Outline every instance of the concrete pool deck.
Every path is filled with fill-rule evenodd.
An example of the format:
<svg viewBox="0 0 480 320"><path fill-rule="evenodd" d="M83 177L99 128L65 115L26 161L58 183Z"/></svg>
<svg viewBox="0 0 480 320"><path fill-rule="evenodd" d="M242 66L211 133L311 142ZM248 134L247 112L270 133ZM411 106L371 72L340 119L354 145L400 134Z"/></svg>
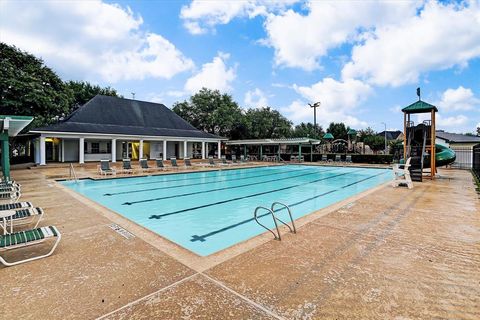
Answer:
<svg viewBox="0 0 480 320"><path fill-rule="evenodd" d="M108 319L174 319L183 318L254 319L367 318L377 319L394 318L443 318L480 319L480 202L469 171L439 169L439 179L415 184L413 191L405 188L394 189L387 185L349 201L348 205L334 206L322 214L314 213L301 223L297 234L284 234L282 241L276 241L266 233L247 245L224 250L220 256L200 258L190 257L179 248L175 248L165 240L121 219L115 214L63 188L53 180L65 174L66 168L52 168L13 171L13 178L22 184L23 199L44 208L46 216L41 225L56 225L64 237L52 257L8 268L0 267L1 290L0 295L2 317L29 319L91 319L101 317ZM109 228L113 221L136 236L128 239ZM46 248L41 245L24 251L37 253ZM78 173L88 175L92 172L88 167ZM18 257L20 253L8 253L9 258Z"/></svg>

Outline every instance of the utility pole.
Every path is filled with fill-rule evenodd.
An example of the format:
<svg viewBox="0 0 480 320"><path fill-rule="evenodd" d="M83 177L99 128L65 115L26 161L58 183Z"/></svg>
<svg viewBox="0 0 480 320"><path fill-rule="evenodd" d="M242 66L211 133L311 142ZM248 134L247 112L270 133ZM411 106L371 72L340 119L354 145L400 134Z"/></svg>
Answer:
<svg viewBox="0 0 480 320"><path fill-rule="evenodd" d="M383 124L384 124L385 129L384 131L384 135L385 149L385 153L386 155L388 151L387 150L387 127L385 122L380 122Z"/></svg>
<svg viewBox="0 0 480 320"><path fill-rule="evenodd" d="M320 102L316 102L312 104L308 103L309 106L314 109L314 131L315 135L317 133L316 116L316 108L320 106L321 104Z"/></svg>

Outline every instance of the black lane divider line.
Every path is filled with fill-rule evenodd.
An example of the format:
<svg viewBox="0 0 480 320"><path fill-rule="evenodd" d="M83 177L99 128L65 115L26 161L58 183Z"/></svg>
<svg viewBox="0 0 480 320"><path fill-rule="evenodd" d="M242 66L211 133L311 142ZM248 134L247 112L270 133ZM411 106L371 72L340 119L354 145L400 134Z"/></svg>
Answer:
<svg viewBox="0 0 480 320"><path fill-rule="evenodd" d="M217 180L210 181L198 183L185 184L181 185L167 186L162 187L145 189L141 189L130 191L111 193L105 193L104 196L111 196L125 194L135 193L147 191L160 190L167 189L184 187L191 186L201 185L213 183L220 183L235 180L235 181L240 180L250 179L260 177L290 173L295 171L299 172L308 171L312 171L309 169L298 169L300 170L284 171L252 176L236 178L231 179ZM315 171L320 172L330 171L330 170ZM217 177L210 177L213 178L219 178Z"/></svg>
<svg viewBox="0 0 480 320"><path fill-rule="evenodd" d="M254 221L254 218L250 218L214 231L207 233L203 235L192 235L190 241L193 242L197 241L204 242L206 241L205 237L206 238L239 226L250 222ZM311 197L289 205L289 207L293 207L301 204L324 196L338 191L348 187L376 177L386 173L380 173L357 181L341 187L340 188L331 190L315 196ZM267 213L257 216L260 218L268 215L271 213ZM286 209L284 208L280 208L273 211L278 212Z"/></svg>
<svg viewBox="0 0 480 320"><path fill-rule="evenodd" d="M119 187L123 187L133 185L157 184L159 183L170 182L182 181L191 180L195 180L207 178L215 178L218 176L213 175L212 176L190 177L191 178L179 179L174 179L158 181L159 180L147 182L134 183L126 185L116 186L112 186L111 188ZM187 174L199 174L203 173L206 174L213 173L217 173L221 171L219 170L213 170L215 171L196 172L184 173ZM247 168L231 169L228 171L233 171L238 172L236 171L241 170L258 169L259 167L253 168ZM265 171L269 171L271 170L272 167L260 167L261 168L261 172ZM225 174L221 176L223 177L228 176L233 176L236 174ZM262 169L266 169L269 168L270 170L264 170ZM277 166L280 167L285 167L283 166ZM224 172L226 171L222 171L222 173ZM155 177L159 177L161 176L157 176Z"/></svg>
<svg viewBox="0 0 480 320"><path fill-rule="evenodd" d="M158 201L168 199L180 197L193 195L212 192L233 189L255 185L285 180L296 178L309 175L318 174L320 171L309 171L308 173L277 179L250 183L241 185L224 187L220 188L193 192L162 197L142 200L126 202L121 205L129 205L141 203ZM336 169L327 170L327 171L332 171ZM303 171L308 171L306 170L300 170ZM325 170L321 172L326 172Z"/></svg>
<svg viewBox="0 0 480 320"><path fill-rule="evenodd" d="M299 184L294 185L272 190L262 192L245 196L224 200L213 203L208 204L189 208L175 211L163 214L153 215L150 216L149 219L160 219L163 217L181 213L195 210L212 206L244 199L266 194L277 192L294 188L301 186L303 186L336 177L345 175L350 174L354 172L361 171L362 169L354 171L343 173L310 181L305 183Z"/></svg>

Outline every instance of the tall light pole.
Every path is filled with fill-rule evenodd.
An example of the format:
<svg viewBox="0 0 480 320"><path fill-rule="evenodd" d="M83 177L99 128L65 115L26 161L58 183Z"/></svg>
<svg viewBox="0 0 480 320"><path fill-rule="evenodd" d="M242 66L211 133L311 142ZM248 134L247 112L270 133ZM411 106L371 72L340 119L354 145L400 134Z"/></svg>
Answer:
<svg viewBox="0 0 480 320"><path fill-rule="evenodd" d="M385 151L384 151L386 155L387 153L387 127L385 122L380 122L383 124L384 124L385 129L384 132Z"/></svg>
<svg viewBox="0 0 480 320"><path fill-rule="evenodd" d="M308 103L309 106L314 109L314 132L316 135L316 108L320 106L321 103L320 102L316 102L312 104Z"/></svg>

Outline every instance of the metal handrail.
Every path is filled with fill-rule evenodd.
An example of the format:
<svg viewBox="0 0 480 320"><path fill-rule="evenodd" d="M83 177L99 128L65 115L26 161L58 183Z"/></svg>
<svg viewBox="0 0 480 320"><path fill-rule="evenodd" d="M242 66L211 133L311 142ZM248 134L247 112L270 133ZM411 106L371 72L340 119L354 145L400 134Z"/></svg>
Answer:
<svg viewBox="0 0 480 320"><path fill-rule="evenodd" d="M269 231L274 235L275 239L281 240L281 237L277 222L277 218L275 216L274 212L270 209L266 207L260 206L258 206L255 210L254 214L254 218L257 223L261 226ZM276 228L277 234L273 231L258 221L257 212L261 209L268 211L271 214Z"/></svg>
<svg viewBox="0 0 480 320"><path fill-rule="evenodd" d="M276 211L274 209L275 205L279 205L287 209L289 216L291 221L292 227L275 216L275 218L288 227L292 233L296 233L296 229L292 215L289 206L283 203L277 201L277 202L272 203L271 207L271 211L274 212ZM293 230L292 228L293 226Z"/></svg>
<svg viewBox="0 0 480 320"><path fill-rule="evenodd" d="M76 174L75 170L72 163L70 163L69 174L69 179L71 180L73 175L73 179L76 181L74 182L78 182L78 178Z"/></svg>

